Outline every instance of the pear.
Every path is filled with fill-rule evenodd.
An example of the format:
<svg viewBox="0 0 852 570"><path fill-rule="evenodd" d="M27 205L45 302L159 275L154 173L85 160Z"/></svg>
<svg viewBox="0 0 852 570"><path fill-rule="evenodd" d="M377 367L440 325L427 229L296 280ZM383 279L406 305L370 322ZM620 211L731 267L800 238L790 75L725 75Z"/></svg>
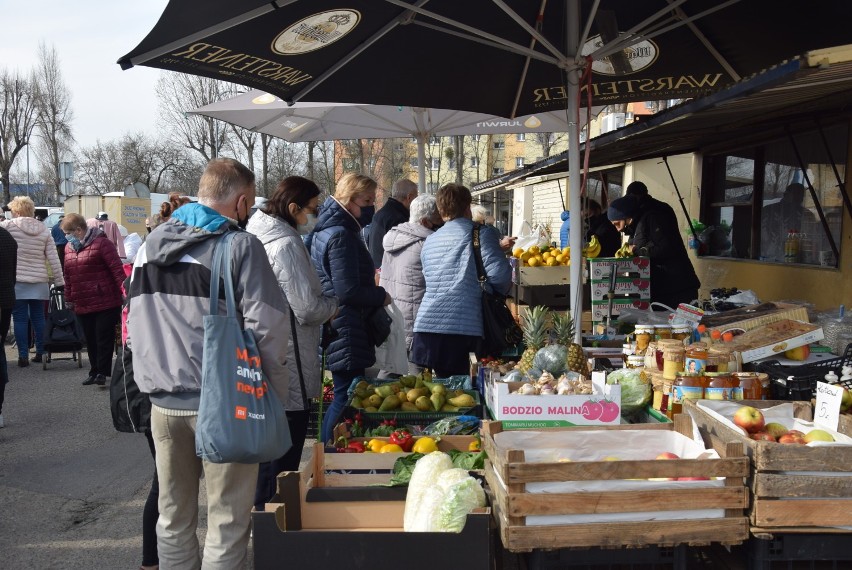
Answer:
<svg viewBox="0 0 852 570"><path fill-rule="evenodd" d="M430 398L434 411L440 411L443 406L446 402L444 394L440 393L435 393L433 392Z"/></svg>
<svg viewBox="0 0 852 570"><path fill-rule="evenodd" d="M400 409L403 411L410 412L414 412L418 411L418 410L417 406L413 403L408 401L405 401L401 403Z"/></svg>
<svg viewBox="0 0 852 570"><path fill-rule="evenodd" d="M473 397L469 394L463 393L464 394L449 399L448 402L452 405L458 408L462 408L471 407L475 405L475 401Z"/></svg>
<svg viewBox="0 0 852 570"><path fill-rule="evenodd" d="M379 408L380 413L381 412L394 410L400 407L401 402L398 396L394 395L388 395L382 402Z"/></svg>
<svg viewBox="0 0 852 570"><path fill-rule="evenodd" d="M459 408L450 404L444 404L441 409L440 411L443 412L456 412L460 409Z"/></svg>
<svg viewBox="0 0 852 570"><path fill-rule="evenodd" d="M360 386L355 388L354 393L358 398L363 399L367 398L370 394L371 392L367 390L365 386Z"/></svg>
<svg viewBox="0 0 852 570"><path fill-rule="evenodd" d="M429 389L432 394L439 394L445 396L447 391L446 386L440 383L436 383L424 381L424 385Z"/></svg>
<svg viewBox="0 0 852 570"><path fill-rule="evenodd" d="M395 393L392 386L389 384L379 386L375 388L375 393L384 399L391 395Z"/></svg>
<svg viewBox="0 0 852 570"><path fill-rule="evenodd" d="M380 395L376 394L373 394L368 397L366 404L367 403L369 407L373 407L378 409L379 405L380 407L384 399Z"/></svg>
<svg viewBox="0 0 852 570"><path fill-rule="evenodd" d="M411 388L406 394L406 399L410 402L414 402L421 396L429 396L429 391L425 388Z"/></svg>
<svg viewBox="0 0 852 570"><path fill-rule="evenodd" d="M364 410L365 412L372 413L378 412L378 408L377 408L373 406L368 406L364 408Z"/></svg>
<svg viewBox="0 0 852 570"><path fill-rule="evenodd" d="M351 407L359 409L364 407L360 398L357 395L352 398L351 405Z"/></svg>
<svg viewBox="0 0 852 570"><path fill-rule="evenodd" d="M415 402L416 408L420 411L428 411L432 410L432 403L429 397L424 395L417 398Z"/></svg>

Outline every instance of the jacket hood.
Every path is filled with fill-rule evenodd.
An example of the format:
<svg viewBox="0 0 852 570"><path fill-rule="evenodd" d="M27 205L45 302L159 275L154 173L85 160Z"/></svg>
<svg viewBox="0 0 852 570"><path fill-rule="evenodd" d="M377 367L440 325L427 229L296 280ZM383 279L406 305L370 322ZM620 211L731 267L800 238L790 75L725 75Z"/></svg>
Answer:
<svg viewBox="0 0 852 570"><path fill-rule="evenodd" d="M333 198L329 197L321 206L316 227L313 232L318 232L331 227L342 226L357 232L361 232L361 227L351 214Z"/></svg>
<svg viewBox="0 0 852 570"><path fill-rule="evenodd" d="M170 265L180 259L186 251L205 240L218 237L223 234L231 228L238 229L234 221L220 214L211 208L198 203L191 203L183 206L174 212L170 219L156 228L146 239L146 253L148 257L148 262L158 265Z"/></svg>
<svg viewBox="0 0 852 570"><path fill-rule="evenodd" d="M32 217L16 217L11 220L12 223L16 225L19 229L28 235L34 236L39 235L46 229L44 223Z"/></svg>
<svg viewBox="0 0 852 570"><path fill-rule="evenodd" d="M383 246L385 250L390 253L394 253L404 249L419 241L423 241L435 231L427 228L419 223L406 222L389 229L383 239Z"/></svg>
<svg viewBox="0 0 852 570"><path fill-rule="evenodd" d="M283 238L301 237L295 228L281 218L267 214L258 209L251 217L248 223L247 231L253 234L265 245Z"/></svg>

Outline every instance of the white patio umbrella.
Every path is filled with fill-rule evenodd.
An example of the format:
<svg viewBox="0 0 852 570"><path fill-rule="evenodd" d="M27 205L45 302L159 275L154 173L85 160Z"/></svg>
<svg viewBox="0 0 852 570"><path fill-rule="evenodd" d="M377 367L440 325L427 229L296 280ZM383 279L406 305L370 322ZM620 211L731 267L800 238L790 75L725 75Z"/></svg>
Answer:
<svg viewBox="0 0 852 570"><path fill-rule="evenodd" d="M413 137L417 140L419 185L422 192L426 189L425 162L425 147L431 136L473 135L566 132L570 127L565 111L551 111L510 119L479 113L442 109L400 106L336 103L300 102L290 105L273 95L257 90L253 90L239 96L194 109L188 113L207 116L254 131L266 134L292 142L323 141L374 138L392 138ZM595 108L592 113L597 114L601 108Z"/></svg>

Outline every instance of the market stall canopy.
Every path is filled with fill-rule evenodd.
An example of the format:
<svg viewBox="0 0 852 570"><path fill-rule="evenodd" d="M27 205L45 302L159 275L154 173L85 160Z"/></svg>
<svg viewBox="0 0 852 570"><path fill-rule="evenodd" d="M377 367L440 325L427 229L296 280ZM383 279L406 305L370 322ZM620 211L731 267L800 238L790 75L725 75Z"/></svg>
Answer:
<svg viewBox="0 0 852 570"><path fill-rule="evenodd" d="M600 167L633 161L694 152L712 153L721 148L728 148L733 140L744 146L755 140L786 136L786 129L813 128L821 119L850 114L852 107L852 44L810 52L777 65L717 93L684 103L588 141L591 167ZM475 185L474 191L497 188L529 176L541 176L566 170L568 157L565 152Z"/></svg>
<svg viewBox="0 0 852 570"><path fill-rule="evenodd" d="M256 90L195 109L188 112L210 117L257 132L263 133L292 142L382 138L414 137L418 144L418 165L421 188L425 188L425 147L430 137L437 136L567 132L568 120L564 110L542 112L527 116L510 119L479 113L442 109L400 106L302 102L289 105L276 96ZM597 114L601 108L593 108L593 114Z"/></svg>
<svg viewBox="0 0 852 570"><path fill-rule="evenodd" d="M590 88L595 104L696 97L719 89L780 60L813 49L848 42L852 2L821 1L780 3L768 0L598 0L534 2L527 0L352 0L343 8L326 0L171 0L155 27L136 48L117 62L124 68L143 65L220 79L264 90L290 102L311 100L460 109L511 117L567 107L566 72L592 62ZM566 23L577 1L580 7L578 55L569 41Z"/></svg>

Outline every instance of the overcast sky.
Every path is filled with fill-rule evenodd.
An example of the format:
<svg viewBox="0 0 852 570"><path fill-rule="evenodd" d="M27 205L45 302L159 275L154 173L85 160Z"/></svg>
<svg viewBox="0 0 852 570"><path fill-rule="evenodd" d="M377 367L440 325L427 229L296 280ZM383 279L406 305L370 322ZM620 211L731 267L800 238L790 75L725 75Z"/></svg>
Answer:
<svg viewBox="0 0 852 570"><path fill-rule="evenodd" d="M39 41L57 49L64 80L72 96L72 108L74 113L73 132L78 143L83 146L93 145L98 139L105 141L118 138L127 132L143 131L154 135L157 117L155 87L160 71L151 68L135 67L123 72L115 62L135 47L153 27L168 2L167 0L118 1L112 0L77 0L73 2L54 0L0 0L0 67L27 72L36 65Z"/></svg>

